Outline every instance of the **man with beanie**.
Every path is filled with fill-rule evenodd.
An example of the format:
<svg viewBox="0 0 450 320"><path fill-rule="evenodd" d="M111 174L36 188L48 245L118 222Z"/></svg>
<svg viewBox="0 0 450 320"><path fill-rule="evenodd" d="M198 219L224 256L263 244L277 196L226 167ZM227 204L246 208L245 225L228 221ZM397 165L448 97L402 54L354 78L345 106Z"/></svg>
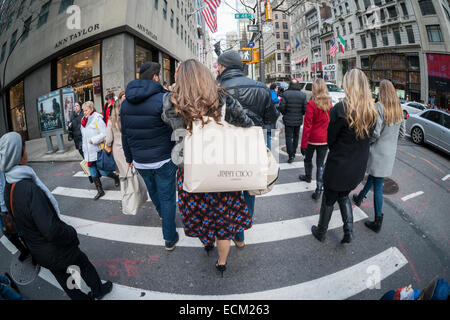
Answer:
<svg viewBox="0 0 450 320"><path fill-rule="evenodd" d="M166 250L172 251L179 239L175 224L176 202L176 175L177 167L171 160L171 153L175 143L171 140L172 131L171 127L165 124L161 119L163 108L163 97L166 91L160 83L160 77L161 67L159 63L151 62L145 62L140 69L140 78L129 83L126 90L126 100L122 103L121 112L122 140L125 157L129 167L134 166L143 178L152 201L162 221L162 229Z"/></svg>
<svg viewBox="0 0 450 320"><path fill-rule="evenodd" d="M247 78L243 72L243 63L238 52L230 50L225 52L218 57L218 72L219 74L217 79L220 85L226 89L235 99L239 101L249 117L253 120L254 124L269 130L273 128L278 118L279 114L272 100L270 92L266 85L263 83ZM243 193L250 213L253 217L255 202L255 196L250 196L247 191ZM241 248L245 246L244 239L244 231L237 234L234 240L236 246Z"/></svg>

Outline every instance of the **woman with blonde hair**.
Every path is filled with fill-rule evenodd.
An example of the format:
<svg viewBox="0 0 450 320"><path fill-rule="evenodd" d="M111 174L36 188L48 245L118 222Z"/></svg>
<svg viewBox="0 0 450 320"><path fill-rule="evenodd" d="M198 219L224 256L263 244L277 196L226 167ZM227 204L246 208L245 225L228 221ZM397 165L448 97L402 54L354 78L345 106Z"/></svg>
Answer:
<svg viewBox="0 0 450 320"><path fill-rule="evenodd" d="M377 120L378 112L372 101L372 95L367 77L360 69L354 69L345 74L343 86L346 94L345 99L334 106L330 111L330 121L327 134L327 141L330 151L326 163L323 177L324 189L318 226L313 226L311 230L314 237L320 241L324 241L336 200L338 202L343 222L344 237L340 243L350 243L353 238L353 213L349 193L363 180L365 173L369 156L369 138Z"/></svg>
<svg viewBox="0 0 450 320"><path fill-rule="evenodd" d="M392 83L387 80L383 80L380 84L377 107L379 116L373 133L371 139L370 153L368 163L368 178L364 189L357 195L353 195L353 200L357 206L360 206L367 194L373 186L374 190L374 198L375 220L372 222L366 221L365 226L377 233L380 231L383 219L382 207L383 203L383 178L391 176L395 160L398 139L403 133L403 113L399 98Z"/></svg>
<svg viewBox="0 0 450 320"><path fill-rule="evenodd" d="M219 257L216 264L216 269L222 273L226 270L226 264L231 242L236 234L250 228L252 224L252 219L246 204L243 192L197 193L189 193L183 190L184 173L183 168L182 156L173 162L181 163L177 173L178 201L181 218L186 236L199 238L208 254L214 247L216 239ZM172 127L174 131L178 129L186 129L191 132L193 123L198 121L205 125L205 117L213 118L217 123L221 123L223 107L225 107L225 121L239 127L248 127L253 126L253 121L247 116L239 102L218 86L210 71L197 60L190 59L181 64L176 76L176 86L173 92L165 95L163 99L163 112L162 119ZM183 142L179 142L173 151L178 150L178 155L182 155Z"/></svg>
<svg viewBox="0 0 450 320"><path fill-rule="evenodd" d="M304 161L305 175L300 175L298 179L310 183L312 179L312 171L313 167L312 160L315 151L317 152L316 161L317 170L316 177L317 188L312 196L313 199L318 200L323 192L323 181L324 163L326 155L328 151L327 140L327 131L330 120L329 112L332 106L331 100L326 83L323 79L317 79L313 81L312 92L312 98L307 105L303 129L301 145L301 152L305 157Z"/></svg>

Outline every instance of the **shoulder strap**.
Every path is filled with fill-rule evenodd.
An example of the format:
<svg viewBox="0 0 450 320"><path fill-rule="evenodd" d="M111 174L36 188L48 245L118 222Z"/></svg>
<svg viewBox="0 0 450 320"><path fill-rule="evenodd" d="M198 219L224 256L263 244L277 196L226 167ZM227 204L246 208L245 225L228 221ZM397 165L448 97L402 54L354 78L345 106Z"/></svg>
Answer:
<svg viewBox="0 0 450 320"><path fill-rule="evenodd" d="M16 185L16 183L12 184L10 192L10 204L12 216L14 216L13 201L13 191Z"/></svg>
<svg viewBox="0 0 450 320"><path fill-rule="evenodd" d="M97 130L97 131L100 136L100 132L98 128L97 120L96 118L95 123ZM105 147L103 143L100 144L100 145L103 150L104 148Z"/></svg>

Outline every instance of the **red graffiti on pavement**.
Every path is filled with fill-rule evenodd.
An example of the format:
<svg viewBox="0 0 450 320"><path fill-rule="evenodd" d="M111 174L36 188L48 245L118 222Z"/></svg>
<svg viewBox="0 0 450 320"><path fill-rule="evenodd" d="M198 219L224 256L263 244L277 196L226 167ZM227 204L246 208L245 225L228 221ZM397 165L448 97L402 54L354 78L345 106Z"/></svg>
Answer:
<svg viewBox="0 0 450 320"><path fill-rule="evenodd" d="M114 278L120 277L122 281L123 279L132 277L135 278L140 279L140 268L142 264L151 263L157 262L161 256L156 254L151 256L148 258L134 260L122 258L117 258L102 260L91 260L92 264L97 268L107 268L109 277Z"/></svg>

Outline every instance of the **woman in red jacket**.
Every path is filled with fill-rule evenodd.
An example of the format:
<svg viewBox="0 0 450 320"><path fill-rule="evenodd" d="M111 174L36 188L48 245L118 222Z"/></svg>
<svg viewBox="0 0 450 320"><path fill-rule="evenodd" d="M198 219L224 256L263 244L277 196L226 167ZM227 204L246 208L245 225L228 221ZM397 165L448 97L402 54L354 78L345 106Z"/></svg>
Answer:
<svg viewBox="0 0 450 320"><path fill-rule="evenodd" d="M316 160L317 170L316 174L317 186L315 192L312 196L313 199L318 200L323 192L323 183L324 161L328 150L327 141L327 131L330 119L329 112L332 106L331 101L325 81L322 79L317 79L313 82L312 91L312 99L308 102L304 121L301 146L301 152L304 157L305 175L300 175L298 179L310 183L312 179L312 169L313 167L312 160L315 150L317 153Z"/></svg>

